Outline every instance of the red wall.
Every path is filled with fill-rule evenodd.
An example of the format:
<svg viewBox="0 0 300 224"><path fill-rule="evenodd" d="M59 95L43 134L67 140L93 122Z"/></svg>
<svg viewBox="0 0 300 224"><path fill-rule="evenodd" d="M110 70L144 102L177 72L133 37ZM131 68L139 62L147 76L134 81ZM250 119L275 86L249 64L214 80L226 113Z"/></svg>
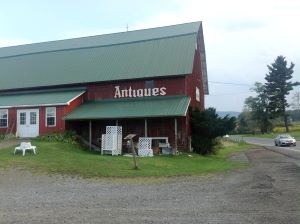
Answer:
<svg viewBox="0 0 300 224"><path fill-rule="evenodd" d="M193 67L193 72L191 75L187 76L185 80L187 89L187 96L188 94L191 98L190 108L198 108L202 112L205 108L205 97L203 85L202 75L201 70L202 72L201 65L199 48L199 44L197 42L197 50L195 50L194 62ZM190 117L188 112L185 118L185 122L186 126L185 125L185 130L187 137L191 135L190 124ZM196 99L196 87L198 87L200 91L200 101L199 103Z"/></svg>
<svg viewBox="0 0 300 224"><path fill-rule="evenodd" d="M160 78L152 79L154 82L153 88L157 88L166 87L166 96L179 95L187 95L191 97L191 102L190 106L194 108L196 107L200 110L204 110L204 91L203 87L201 69L200 54L198 50L195 50L193 69L192 74L184 76L165 78ZM103 83L96 83L87 85L87 92L85 96L85 100L93 100L110 99L114 99L115 90L115 86L120 86L120 89L129 89L130 86L133 89L142 89L146 88L146 81L150 81L151 79L145 79L141 80L123 81L118 81ZM200 91L200 102L196 101L196 87L198 87Z"/></svg>
<svg viewBox="0 0 300 224"><path fill-rule="evenodd" d="M69 113L75 109L80 105L83 103L85 94L84 94L80 96L71 102L70 103L68 106L64 106L64 115L68 114Z"/></svg>
<svg viewBox="0 0 300 224"><path fill-rule="evenodd" d="M191 102L190 106L194 108L196 107L197 108L200 110L204 110L204 91L202 79L201 70L200 56L199 51L195 51L194 62L193 71L192 75L187 76L185 82L186 80L187 91L187 95L191 96ZM200 102L196 101L196 87L198 87L200 91Z"/></svg>
<svg viewBox="0 0 300 224"><path fill-rule="evenodd" d="M102 83L89 84L87 87L87 91L86 98L87 100L104 99L114 99L115 90L115 86L120 86L120 89L128 88L130 87L133 89L142 89L146 88L145 83L146 85L146 81L152 80L150 79L146 79L144 80L137 80L120 82ZM185 78L186 77L182 76L180 77L164 78L156 79L152 79L154 82L154 88L157 88L166 87L166 95L185 95Z"/></svg>
<svg viewBox="0 0 300 224"><path fill-rule="evenodd" d="M13 134L15 134L16 130L16 120L14 122L14 119L16 119L16 111L15 109L8 109L8 128L0 128L0 134L6 134L7 132L7 129L9 129L8 132L12 131Z"/></svg>
<svg viewBox="0 0 300 224"><path fill-rule="evenodd" d="M70 105L64 106L56 106L56 126L54 127L46 127L46 119L45 115L46 111L46 107L42 106L38 107L31 107L13 108L9 108L8 111L8 131L7 128L0 128L0 133L3 134L7 133L7 131L11 132L14 134L16 133L17 123L17 110L26 109L39 109L39 132L41 135L46 133L49 132L55 132L62 131L66 130L65 122L63 118L66 114L72 111L77 107L83 102L83 96L80 96L71 102Z"/></svg>
<svg viewBox="0 0 300 224"><path fill-rule="evenodd" d="M45 116L46 108L44 107L40 107L40 134L44 134L48 132L55 132L62 131L66 130L66 126L65 121L63 118L64 116L72 111L81 104L82 104L83 100L83 96L80 96L71 102L70 105L64 106L56 106L56 126L54 127L46 127L46 123Z"/></svg>

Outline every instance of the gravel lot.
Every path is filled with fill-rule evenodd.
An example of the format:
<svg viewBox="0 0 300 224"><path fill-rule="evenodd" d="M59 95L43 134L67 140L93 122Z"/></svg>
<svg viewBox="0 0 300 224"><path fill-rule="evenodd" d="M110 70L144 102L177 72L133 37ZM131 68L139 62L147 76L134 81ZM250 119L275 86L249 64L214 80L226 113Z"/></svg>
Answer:
<svg viewBox="0 0 300 224"><path fill-rule="evenodd" d="M0 170L0 223L208 223L237 224L250 223L295 224L300 223L300 175L299 161L268 150L258 149L232 157L236 160L244 160L248 158L250 162L249 168L228 173L206 177L181 177L161 179L117 179L112 180L106 179L85 179L55 176L48 176L33 174L23 170Z"/></svg>

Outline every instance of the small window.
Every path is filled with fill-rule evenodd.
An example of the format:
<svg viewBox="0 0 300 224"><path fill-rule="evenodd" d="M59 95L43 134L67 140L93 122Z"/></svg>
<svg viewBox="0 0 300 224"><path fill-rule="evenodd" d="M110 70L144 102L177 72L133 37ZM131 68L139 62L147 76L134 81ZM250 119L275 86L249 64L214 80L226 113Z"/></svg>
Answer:
<svg viewBox="0 0 300 224"><path fill-rule="evenodd" d="M8 110L6 109L2 110L0 110L0 128L7 128L8 124Z"/></svg>
<svg viewBox="0 0 300 224"><path fill-rule="evenodd" d="M148 80L150 81L146 81L145 84L145 88L152 88L150 89L154 88L154 81L152 80Z"/></svg>
<svg viewBox="0 0 300 224"><path fill-rule="evenodd" d="M54 107L47 107L46 110L46 126L51 127L56 126L56 108Z"/></svg>
<svg viewBox="0 0 300 224"><path fill-rule="evenodd" d="M200 102L200 91L198 87L196 87L196 94L195 92L196 96L196 101L199 102Z"/></svg>

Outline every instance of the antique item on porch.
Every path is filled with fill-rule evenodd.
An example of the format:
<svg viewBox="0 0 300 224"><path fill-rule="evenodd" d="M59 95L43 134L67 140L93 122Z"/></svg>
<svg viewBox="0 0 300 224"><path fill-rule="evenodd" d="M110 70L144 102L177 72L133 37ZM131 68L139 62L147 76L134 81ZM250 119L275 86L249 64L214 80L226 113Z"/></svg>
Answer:
<svg viewBox="0 0 300 224"><path fill-rule="evenodd" d="M168 139L168 137L151 137L152 141L153 150L154 154L158 154L169 155L174 154L173 151L173 150L170 146Z"/></svg>
<svg viewBox="0 0 300 224"><path fill-rule="evenodd" d="M121 155L122 151L122 127L120 126L106 126L106 134L103 134L102 136L101 147L101 154L102 154Z"/></svg>
<svg viewBox="0 0 300 224"><path fill-rule="evenodd" d="M26 151L30 150L33 151L34 154L36 154L36 146L31 145L31 142L22 142L21 141L20 146L15 147L14 154L18 151L22 151L23 156L24 156Z"/></svg>
<svg viewBox="0 0 300 224"><path fill-rule="evenodd" d="M154 156L155 155L159 155L160 154L160 150L158 146L154 146L152 147L153 151Z"/></svg>
<svg viewBox="0 0 300 224"><path fill-rule="evenodd" d="M147 137L140 137L139 140L138 151L138 155L142 157L151 157L153 156L152 143L152 139Z"/></svg>

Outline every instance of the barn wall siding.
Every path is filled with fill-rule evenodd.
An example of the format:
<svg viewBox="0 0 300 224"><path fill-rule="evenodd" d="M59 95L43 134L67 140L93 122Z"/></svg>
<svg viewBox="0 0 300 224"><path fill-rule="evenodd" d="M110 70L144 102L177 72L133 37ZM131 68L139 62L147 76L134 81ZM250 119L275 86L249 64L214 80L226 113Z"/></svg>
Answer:
<svg viewBox="0 0 300 224"><path fill-rule="evenodd" d="M8 111L8 127L6 128L0 128L0 134L6 134L11 133L15 135L17 130L17 111L19 110L34 109L38 109L39 111L39 131L40 135L42 135L51 132L58 132L65 131L66 129L65 121L63 118L66 114L71 112L83 102L83 96L81 96L70 102L70 105L62 106L54 106L52 107L56 107L56 126L52 127L47 127L46 124L46 107L42 106L38 107L21 107L9 108Z"/></svg>
<svg viewBox="0 0 300 224"><path fill-rule="evenodd" d="M166 87L166 95L185 95L185 77L183 76L181 77L168 78L160 79L154 79L134 80L122 82L99 83L89 84L87 87L87 93L85 97L86 100L93 100L110 99L114 99L115 93L115 88L117 85L121 89L129 89L130 87L133 89L142 89L146 88L146 82L149 81L153 80L153 88L157 88Z"/></svg>
<svg viewBox="0 0 300 224"><path fill-rule="evenodd" d="M200 55L198 50L195 50L195 55L194 60L193 71L192 75L186 77L187 95L189 95L191 98L191 102L190 106L193 108L197 108L200 110L204 110L204 94L201 72L201 70ZM200 101L199 103L196 99L196 86L200 91Z"/></svg>

